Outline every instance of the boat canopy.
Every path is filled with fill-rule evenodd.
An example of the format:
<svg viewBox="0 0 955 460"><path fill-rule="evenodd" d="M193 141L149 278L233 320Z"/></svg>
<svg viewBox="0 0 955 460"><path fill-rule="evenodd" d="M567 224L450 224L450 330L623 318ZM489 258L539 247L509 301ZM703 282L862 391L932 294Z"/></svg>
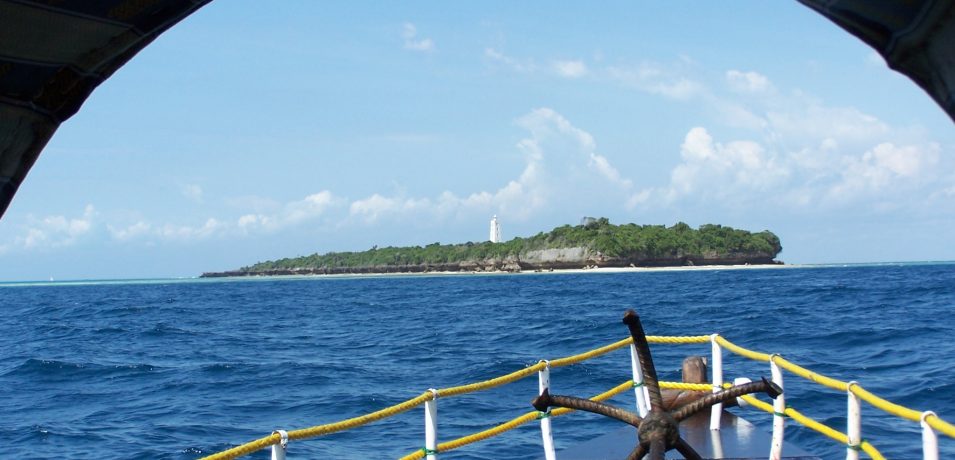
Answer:
<svg viewBox="0 0 955 460"><path fill-rule="evenodd" d="M4 212L35 161L60 124L76 113L94 89L163 32L211 0L50 0L40 1L0 0L0 217Z"/></svg>
<svg viewBox="0 0 955 460"><path fill-rule="evenodd" d="M948 114L955 122L955 0L891 1L847 0L799 0L857 37L879 52L891 68L907 76L928 93Z"/></svg>
<svg viewBox="0 0 955 460"><path fill-rule="evenodd" d="M95 88L158 36L212 0L0 0L0 217L4 213L33 164L60 124L76 113ZM955 45L955 0L936 0L896 2L873 2L865 0L799 0L867 43L883 55L890 67L908 76L924 89L955 121Z"/></svg>

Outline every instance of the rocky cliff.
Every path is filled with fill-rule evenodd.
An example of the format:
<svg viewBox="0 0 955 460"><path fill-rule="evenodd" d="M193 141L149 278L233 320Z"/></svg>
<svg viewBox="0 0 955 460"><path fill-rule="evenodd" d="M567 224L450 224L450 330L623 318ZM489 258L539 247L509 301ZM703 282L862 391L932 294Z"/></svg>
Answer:
<svg viewBox="0 0 955 460"><path fill-rule="evenodd" d="M611 267L646 267L765 264L778 264L774 259L775 254L757 252L720 255L713 253L696 256L679 254L673 256L650 258L637 255L628 257L610 257L588 247L570 247L533 250L514 256L466 260L457 262L406 264L384 264L349 267L302 267L259 269L243 269L231 271L202 273L201 277L271 276L290 275L410 273L445 272L512 272Z"/></svg>

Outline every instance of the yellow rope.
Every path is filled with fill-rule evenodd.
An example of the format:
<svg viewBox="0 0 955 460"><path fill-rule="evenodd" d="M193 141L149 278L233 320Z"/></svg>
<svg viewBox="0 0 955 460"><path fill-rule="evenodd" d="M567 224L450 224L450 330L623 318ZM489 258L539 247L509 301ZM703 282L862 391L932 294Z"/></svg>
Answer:
<svg viewBox="0 0 955 460"><path fill-rule="evenodd" d="M659 381L659 387L663 389L675 389L679 390L700 391L710 392L713 388L711 384L697 384L691 383L673 382Z"/></svg>
<svg viewBox="0 0 955 460"><path fill-rule="evenodd" d="M229 460L250 454L280 442L280 435L276 433L272 435L252 441L218 453L203 458L200 460Z"/></svg>
<svg viewBox="0 0 955 460"><path fill-rule="evenodd" d="M755 397L751 395L742 395L740 398L744 400L751 405L759 409L767 412L771 414L775 413L773 406L760 400Z"/></svg>
<svg viewBox="0 0 955 460"><path fill-rule="evenodd" d="M411 409L433 399L433 395L430 391L403 402L372 413L342 421L288 432L289 440L296 440L328 434L361 426ZM249 454L280 442L280 435L274 434L267 436L203 458L202 460L229 460Z"/></svg>
<svg viewBox="0 0 955 460"><path fill-rule="evenodd" d="M792 408L786 408L784 414L806 427L814 430L831 438L844 445L848 444L849 440L847 435L826 425L816 421ZM762 401L751 395L745 395L740 397L753 406L771 414L775 413L773 406ZM885 460L882 455L873 445L864 439L860 444L860 448L873 459L878 460Z"/></svg>
<svg viewBox="0 0 955 460"><path fill-rule="evenodd" d="M474 392L492 388L522 379L539 371L544 369L546 365L545 361L541 361L536 364L514 372L489 380L458 386L443 389L439 389L438 392L441 397L447 397Z"/></svg>
<svg viewBox="0 0 955 460"><path fill-rule="evenodd" d="M561 367L581 362L610 352L630 345L632 342L632 338L627 338L606 346L602 347L583 353L550 361L550 365L552 368Z"/></svg>
<svg viewBox="0 0 955 460"><path fill-rule="evenodd" d="M942 433L950 437L955 438L955 426L945 421L936 415L930 415L925 419L929 426Z"/></svg>
<svg viewBox="0 0 955 460"><path fill-rule="evenodd" d="M849 440L847 435L819 422L816 421L791 408L787 408L784 413L794 420L807 427L817 431L845 445L848 445ZM884 460L882 454L868 441L862 440L859 447L874 460Z"/></svg>
<svg viewBox="0 0 955 460"><path fill-rule="evenodd" d="M778 355L774 358L774 362L781 367L801 377L832 389L842 392L848 391L848 383L816 373L793 363Z"/></svg>
<svg viewBox="0 0 955 460"><path fill-rule="evenodd" d="M715 339L720 346L736 354L753 360L766 362L770 360L770 355L746 349L734 344L721 336L717 335Z"/></svg>
<svg viewBox="0 0 955 460"><path fill-rule="evenodd" d="M671 344L695 344L710 343L710 336L702 335L700 336L646 336L648 343Z"/></svg>
<svg viewBox="0 0 955 460"><path fill-rule="evenodd" d="M556 368L578 363L607 353L627 346L632 343L632 338L626 338L612 344L583 353L550 361L551 367ZM709 336L647 336L648 343L671 344L683 344L706 343L710 341Z"/></svg>
<svg viewBox="0 0 955 460"><path fill-rule="evenodd" d="M781 367L803 378L840 392L850 391L861 399L875 407L895 416L917 422L921 420L922 413L912 409L893 403L874 394L865 389L860 385L856 384L849 387L848 383L814 372L793 363L778 355L773 356L757 352L740 347L717 335L716 340L718 344L739 355L758 361L772 361ZM934 429L950 437L955 438L955 426L937 416L928 416L925 421Z"/></svg>
<svg viewBox="0 0 955 460"><path fill-rule="evenodd" d="M357 427L385 418L393 416L411 409L434 399L433 392L427 391L416 397L395 405L361 416L334 423L316 426L297 430L289 431L288 434L290 440L296 440L325 435Z"/></svg>
<svg viewBox="0 0 955 460"><path fill-rule="evenodd" d="M535 411L531 411L494 427L456 439L439 444L437 447L437 452L445 452L459 448L469 444L482 441L499 435L525 424L538 418L539 412ZM632 380L623 383L605 392L595 396L589 399L595 401L604 401L616 395L624 392L632 388ZM400 460L417 460L422 458L426 455L423 450L418 450L400 458ZM551 416L555 417L563 415L574 411L572 409L558 408L551 411Z"/></svg>
<svg viewBox="0 0 955 460"><path fill-rule="evenodd" d="M290 441L304 439L354 428L407 411L433 399L434 395L429 391L416 397L372 413L333 423L296 430L288 432ZM719 345L736 354L757 361L772 361L781 367L799 376L832 389L843 392L849 390L848 383L819 374L797 365L778 355L771 355L743 348L718 335L714 339ZM447 397L489 389L525 378L545 368L547 363L543 361L506 375L484 381L437 390L440 396ZM449 450L492 437L526 423L531 416L536 417L537 412L530 412L491 429L441 444L438 450ZM913 421L920 421L922 413L880 398L858 385L853 385L851 391L861 399L886 412ZM279 434L273 434L206 457L202 460L228 460L252 453L280 442ZM626 347L632 343L632 339L626 338L608 345L579 354L550 361L550 367L562 367L578 363ZM785 413L803 424L843 443L847 442L845 435L798 413L790 408ZM711 340L710 336L647 336L648 342L663 344L698 344L707 343ZM955 439L955 426L935 415L928 415L925 420L933 429ZM662 388L698 391L711 391L710 384L686 384L674 382L661 382ZM602 401L631 388L632 383L628 382L590 399ZM750 396L744 396L746 400L763 410L773 412L771 406ZM881 454L866 442L860 447L873 458L882 459ZM572 412L568 409L557 408L551 412L552 417ZM407 458L420 458L425 454L420 451Z"/></svg>
<svg viewBox="0 0 955 460"><path fill-rule="evenodd" d="M866 401L878 408L890 414L918 422L921 420L921 412L916 411L897 404L893 403L881 398L866 390L856 383L852 386L850 391L861 399Z"/></svg>

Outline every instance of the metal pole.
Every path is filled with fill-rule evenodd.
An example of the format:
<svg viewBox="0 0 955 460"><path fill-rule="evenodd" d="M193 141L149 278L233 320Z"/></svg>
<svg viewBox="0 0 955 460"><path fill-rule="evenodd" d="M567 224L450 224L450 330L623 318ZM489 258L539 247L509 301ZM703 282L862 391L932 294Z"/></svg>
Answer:
<svg viewBox="0 0 955 460"><path fill-rule="evenodd" d="M541 431L544 451L546 460L556 460L556 456L552 433L550 413L549 412L542 412L540 416ZM545 367L539 371L539 394L543 394L545 390L548 390L550 385L549 364L545 359Z"/></svg>
<svg viewBox="0 0 955 460"><path fill-rule="evenodd" d="M847 408L847 431L848 441L846 457L847 460L858 460L861 441L861 405L859 397L852 393L852 387L859 384L854 381L848 383L847 388L848 401Z"/></svg>
<svg viewBox="0 0 955 460"><path fill-rule="evenodd" d="M937 434L931 426L927 422L927 417L937 415L931 411L922 412L920 423L922 430L923 452L923 460L939 460L938 447L938 439Z"/></svg>
<svg viewBox="0 0 955 460"><path fill-rule="evenodd" d="M721 348L717 342L718 333L710 336L711 343L712 355L712 376L713 394L722 390L723 378L722 353ZM710 430L719 430L721 423L722 403L712 405L711 413Z"/></svg>
<svg viewBox="0 0 955 460"><path fill-rule="evenodd" d="M772 438L770 456L770 460L780 460L782 457L785 427L785 419L783 415L786 407L785 402L785 391L774 399L773 407L774 412ZM775 358L779 355L773 354L770 358L771 372L772 382L779 386L780 389L784 389L783 379L783 375L780 367L775 362Z"/></svg>
<svg viewBox="0 0 955 460"><path fill-rule="evenodd" d="M630 344L631 358L632 376L634 384L634 389L638 413L639 417L646 417L649 411L649 394L645 385L642 368L639 361L637 350L635 344Z"/></svg>
<svg viewBox="0 0 955 460"><path fill-rule="evenodd" d="M425 451L427 460L437 460L437 406L438 390L434 389L428 389L433 395L433 399L425 402L425 426L426 430L425 437Z"/></svg>
<svg viewBox="0 0 955 460"><path fill-rule="evenodd" d="M272 434L279 433L281 440L279 444L273 444L271 447L271 460L286 460L286 454L287 446L289 441L288 434L285 430L275 430Z"/></svg>
<svg viewBox="0 0 955 460"><path fill-rule="evenodd" d="M714 459L720 459L724 458L724 451L721 437L723 433L719 430L710 430L710 441L712 446Z"/></svg>

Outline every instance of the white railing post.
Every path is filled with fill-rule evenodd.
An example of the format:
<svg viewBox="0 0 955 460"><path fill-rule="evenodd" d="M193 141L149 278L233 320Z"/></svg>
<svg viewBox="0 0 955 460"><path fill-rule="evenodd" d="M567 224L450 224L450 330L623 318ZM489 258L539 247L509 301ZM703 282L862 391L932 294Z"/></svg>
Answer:
<svg viewBox="0 0 955 460"><path fill-rule="evenodd" d="M539 413L544 452L546 460L556 460L556 456L552 433L550 411ZM544 360L545 366L539 373L539 394L541 394L550 387L549 361Z"/></svg>
<svg viewBox="0 0 955 460"><path fill-rule="evenodd" d="M714 459L720 459L724 458L724 451L722 441L722 432L719 430L710 430L710 440Z"/></svg>
<svg viewBox="0 0 955 460"><path fill-rule="evenodd" d="M289 441L288 434L285 430L274 430L273 434L279 433L281 440L279 444L273 444L271 447L271 460L286 460L286 454L287 446Z"/></svg>
<svg viewBox="0 0 955 460"><path fill-rule="evenodd" d="M861 405L859 397L852 393L852 387L858 385L856 381L852 381L847 384L848 405L847 403L847 432L848 440L846 458L848 460L859 460L859 451L861 447Z"/></svg>
<svg viewBox="0 0 955 460"><path fill-rule="evenodd" d="M425 452L427 460L437 460L437 408L438 390L434 389L428 389L433 395L432 400L425 402Z"/></svg>
<svg viewBox="0 0 955 460"><path fill-rule="evenodd" d="M774 413L770 460L780 460L782 457L785 427L785 420L784 415L786 407L785 396L785 391L776 397L773 404ZM771 374L772 382L778 386L782 391L784 387L782 370L775 362L777 354L772 354L770 358Z"/></svg>
<svg viewBox="0 0 955 460"><path fill-rule="evenodd" d="M934 412L930 411L922 412L920 423L922 430L923 452L923 460L939 460L938 447L938 439L937 434L931 426L927 422L927 416L935 416Z"/></svg>
<svg viewBox="0 0 955 460"><path fill-rule="evenodd" d="M723 378L722 353L721 348L717 342L718 333L710 335L712 354L712 378L713 394L722 390ZM710 425L710 430L719 430L721 423L722 403L712 405Z"/></svg>
<svg viewBox="0 0 955 460"><path fill-rule="evenodd" d="M646 417L649 411L649 392L645 385L642 368L640 364L638 353L635 344L630 344L631 358L632 376L638 413L639 417Z"/></svg>

